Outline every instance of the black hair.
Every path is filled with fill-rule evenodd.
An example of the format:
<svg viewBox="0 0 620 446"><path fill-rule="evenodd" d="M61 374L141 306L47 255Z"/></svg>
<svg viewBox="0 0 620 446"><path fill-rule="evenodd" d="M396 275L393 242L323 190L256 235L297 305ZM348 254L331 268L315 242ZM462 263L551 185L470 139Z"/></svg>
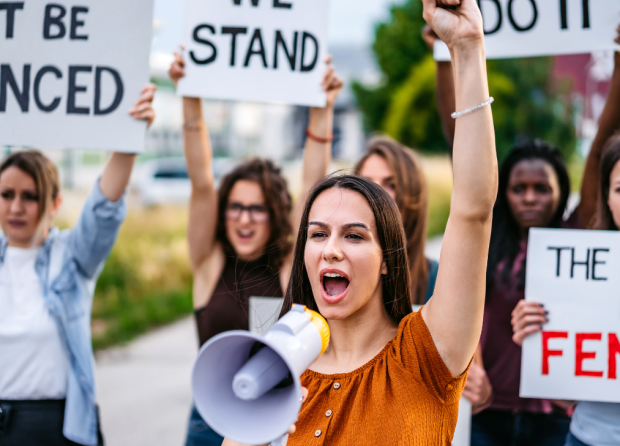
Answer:
<svg viewBox="0 0 620 446"><path fill-rule="evenodd" d="M380 244L388 272L382 279L382 291L384 306L388 315L397 324L408 314L412 313L412 306L410 290L410 273L407 252L407 243L400 212L394 200L379 186L373 182L361 177L349 175L332 175L317 183L309 193L304 208L294 254L293 266L288 288L284 300L281 316L287 313L294 303L302 304L315 311L319 311L312 290L306 269L304 259L307 236L309 213L316 198L324 191L335 188L357 192L365 198L374 215Z"/></svg>
<svg viewBox="0 0 620 446"><path fill-rule="evenodd" d="M499 273L499 286L509 283L513 264L519 252L522 235L522 231L514 217L507 199L507 192L510 176L513 169L520 162L526 160L542 160L549 164L555 171L559 182L560 190L560 198L557 209L547 227L552 228L559 228L562 223L570 192L570 181L565 163L559 150L547 143L539 140L525 140L514 147L503 162L499 174L498 196L493 211L493 221L487 268L487 296L498 276L498 269L501 265L505 265ZM525 283L525 268L522 269L518 286L523 290Z"/></svg>

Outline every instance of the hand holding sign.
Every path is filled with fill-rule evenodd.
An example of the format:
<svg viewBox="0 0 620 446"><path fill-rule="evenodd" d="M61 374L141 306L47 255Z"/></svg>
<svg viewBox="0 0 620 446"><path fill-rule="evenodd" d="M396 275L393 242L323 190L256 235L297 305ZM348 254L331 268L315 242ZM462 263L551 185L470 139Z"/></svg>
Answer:
<svg viewBox="0 0 620 446"><path fill-rule="evenodd" d="M512 319L511 321L514 333L513 340L517 345L521 346L524 339L531 334L541 331L545 323L549 322L548 315L548 311L544 309L544 305L534 302L528 302L524 300L520 300L512 314Z"/></svg>
<svg viewBox="0 0 620 446"><path fill-rule="evenodd" d="M331 64L332 57L330 55L326 61L327 66L327 70L321 83L322 88L326 93L326 108L333 108L338 95L343 87L343 82L337 75L334 68Z"/></svg>
<svg viewBox="0 0 620 446"><path fill-rule="evenodd" d="M171 79L174 85L177 86L180 79L185 77L185 63L181 54L175 51L174 56L174 60L168 72ZM183 49L183 47L180 48Z"/></svg>
<svg viewBox="0 0 620 446"><path fill-rule="evenodd" d="M135 119L147 121L147 127L151 126L155 118L155 112L152 105L157 86L153 84L148 84L141 90L141 96L133 107L129 112Z"/></svg>

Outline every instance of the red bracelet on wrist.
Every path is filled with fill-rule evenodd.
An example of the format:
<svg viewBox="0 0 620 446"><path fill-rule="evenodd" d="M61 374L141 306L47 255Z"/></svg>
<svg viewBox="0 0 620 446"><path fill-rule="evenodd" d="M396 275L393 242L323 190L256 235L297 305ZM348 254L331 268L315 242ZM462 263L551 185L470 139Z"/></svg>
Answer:
<svg viewBox="0 0 620 446"><path fill-rule="evenodd" d="M317 142L325 144L331 142L333 139L333 134L332 134L328 137L320 137L315 135L311 132L309 128L308 129L307 127L306 132L307 137Z"/></svg>

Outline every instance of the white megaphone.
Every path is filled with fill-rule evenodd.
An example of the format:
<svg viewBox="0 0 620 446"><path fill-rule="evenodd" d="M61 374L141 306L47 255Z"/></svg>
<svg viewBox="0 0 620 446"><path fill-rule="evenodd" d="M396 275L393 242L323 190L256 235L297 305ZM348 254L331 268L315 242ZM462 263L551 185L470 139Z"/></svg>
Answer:
<svg viewBox="0 0 620 446"><path fill-rule="evenodd" d="M302 305L293 305L292 309L284 316L263 336L244 331L231 331L215 336L201 348L193 369L192 382L193 396L197 410L209 426L220 435L243 444L262 444L279 441L296 421L301 407L302 392L299 377L326 350L330 336L329 327L322 316Z"/></svg>

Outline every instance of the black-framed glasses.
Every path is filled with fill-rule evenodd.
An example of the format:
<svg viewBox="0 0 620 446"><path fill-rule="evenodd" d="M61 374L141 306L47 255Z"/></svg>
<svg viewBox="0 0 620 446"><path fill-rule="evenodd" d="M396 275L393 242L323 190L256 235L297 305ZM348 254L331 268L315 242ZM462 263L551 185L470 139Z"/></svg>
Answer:
<svg viewBox="0 0 620 446"><path fill-rule="evenodd" d="M225 215L226 219L231 220L238 220L241 216L244 211L248 212L250 220L255 223L261 223L265 222L269 220L269 213L267 209L264 205L252 205L246 206L239 203L229 203L226 209Z"/></svg>

